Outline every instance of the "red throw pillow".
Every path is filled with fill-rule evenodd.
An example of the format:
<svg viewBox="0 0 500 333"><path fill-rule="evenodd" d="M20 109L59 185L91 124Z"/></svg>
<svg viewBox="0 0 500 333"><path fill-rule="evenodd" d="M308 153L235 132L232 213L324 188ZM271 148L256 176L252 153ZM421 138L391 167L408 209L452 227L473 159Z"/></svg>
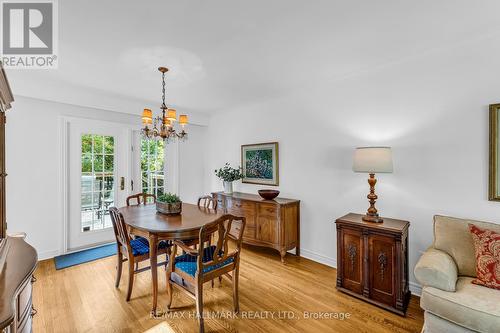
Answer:
<svg viewBox="0 0 500 333"><path fill-rule="evenodd" d="M476 268L477 278L472 281L472 283L495 289L500 289L500 234L490 230L478 228L478 227L469 223L469 230L472 236L474 243L476 259Z"/></svg>

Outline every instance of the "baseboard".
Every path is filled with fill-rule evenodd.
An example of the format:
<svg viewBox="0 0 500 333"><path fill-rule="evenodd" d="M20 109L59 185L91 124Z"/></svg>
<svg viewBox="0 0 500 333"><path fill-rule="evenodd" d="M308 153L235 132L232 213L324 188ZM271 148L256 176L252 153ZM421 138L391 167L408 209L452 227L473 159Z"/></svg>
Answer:
<svg viewBox="0 0 500 333"><path fill-rule="evenodd" d="M337 264L336 259L331 257L320 254L309 250L303 249L301 249L301 256L303 257L328 266L335 268L337 268ZM416 283L417 282L410 281L409 284L409 288L412 294L420 297L422 288L421 288L420 284Z"/></svg>
<svg viewBox="0 0 500 333"><path fill-rule="evenodd" d="M337 263L335 258L329 257L309 250L303 249L301 248L300 252L302 258L303 257L312 260L331 267L335 268L337 267Z"/></svg>
<svg viewBox="0 0 500 333"><path fill-rule="evenodd" d="M48 251L40 252L38 254L38 259L39 261L44 260L51 259L60 254L60 251L58 250L52 250Z"/></svg>
<svg viewBox="0 0 500 333"><path fill-rule="evenodd" d="M420 297L421 295L422 289L421 285L415 282L411 281L409 283L409 288L412 294Z"/></svg>

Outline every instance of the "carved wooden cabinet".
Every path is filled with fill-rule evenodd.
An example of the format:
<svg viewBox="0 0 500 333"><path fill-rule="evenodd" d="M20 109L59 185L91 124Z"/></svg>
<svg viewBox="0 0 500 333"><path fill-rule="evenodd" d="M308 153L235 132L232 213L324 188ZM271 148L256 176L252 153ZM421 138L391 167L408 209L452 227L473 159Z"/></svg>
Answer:
<svg viewBox="0 0 500 333"><path fill-rule="evenodd" d="M34 248L29 245L22 238L8 238L4 240L10 243L9 249L5 255L5 264L0 275L0 332L4 333L28 333L32 332L32 319L36 312L32 302L32 285L36 281L33 274L37 264L37 254Z"/></svg>
<svg viewBox="0 0 500 333"><path fill-rule="evenodd" d="M408 232L410 223L406 221L384 218L382 224L362 221L362 215L351 213L336 220L337 232L337 289L401 315L405 315L410 296L408 274Z"/></svg>
<svg viewBox="0 0 500 333"><path fill-rule="evenodd" d="M247 244L262 246L277 249L280 253L282 262L283 262L287 251L296 248L296 255L300 256L300 201L291 199L279 198L272 200L265 200L258 195L236 192L230 194L221 192L211 193L217 202L217 208L224 212L237 216L242 216L246 217L246 224L243 237L243 242Z"/></svg>

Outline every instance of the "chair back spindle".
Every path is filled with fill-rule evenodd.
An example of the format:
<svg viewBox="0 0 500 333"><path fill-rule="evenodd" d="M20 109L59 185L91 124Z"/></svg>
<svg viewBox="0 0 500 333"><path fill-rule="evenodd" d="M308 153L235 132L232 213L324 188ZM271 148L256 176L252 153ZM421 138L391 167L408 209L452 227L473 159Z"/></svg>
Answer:
<svg viewBox="0 0 500 333"><path fill-rule="evenodd" d="M109 208L114 231L116 239L118 243L126 248L130 247L130 238L123 216L116 207Z"/></svg>
<svg viewBox="0 0 500 333"><path fill-rule="evenodd" d="M199 199L197 204L199 208L203 208L210 209L210 208L216 210L217 208L217 202L212 196L208 195L197 198Z"/></svg>
<svg viewBox="0 0 500 333"><path fill-rule="evenodd" d="M152 198L152 203L156 203L156 197L154 194L144 193L138 193L127 197L126 202L127 206L144 204L144 205L148 204L148 198ZM135 201L135 204L132 204L131 201Z"/></svg>

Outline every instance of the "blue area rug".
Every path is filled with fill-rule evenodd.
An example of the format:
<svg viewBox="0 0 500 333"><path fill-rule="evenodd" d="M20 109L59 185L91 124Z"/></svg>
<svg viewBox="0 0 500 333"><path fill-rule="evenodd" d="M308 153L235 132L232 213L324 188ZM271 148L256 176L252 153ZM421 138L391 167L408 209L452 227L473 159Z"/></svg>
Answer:
<svg viewBox="0 0 500 333"><path fill-rule="evenodd" d="M116 254L116 243L111 243L98 247L64 255L58 256L54 258L55 262L55 266L57 270L58 270L73 266L88 262L107 257L111 256Z"/></svg>

